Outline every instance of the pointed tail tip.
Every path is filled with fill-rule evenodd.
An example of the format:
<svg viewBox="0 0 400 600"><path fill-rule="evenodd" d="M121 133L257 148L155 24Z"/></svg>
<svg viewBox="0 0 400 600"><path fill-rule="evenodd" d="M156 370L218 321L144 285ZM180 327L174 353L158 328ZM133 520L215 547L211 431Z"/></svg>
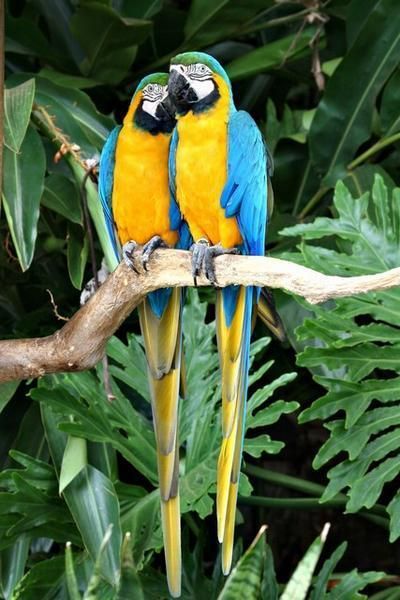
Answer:
<svg viewBox="0 0 400 600"><path fill-rule="evenodd" d="M181 586L180 575L176 578L172 578L168 577L168 588L170 596L174 598L180 598L181 594Z"/></svg>
<svg viewBox="0 0 400 600"><path fill-rule="evenodd" d="M217 526L217 535L218 541L221 545L222 544L224 537L224 522L221 522L221 519L218 519Z"/></svg>
<svg viewBox="0 0 400 600"><path fill-rule="evenodd" d="M229 556L224 556L224 552L223 554L222 563L222 572L224 576L228 576L230 574L232 563L232 554L231 552Z"/></svg>

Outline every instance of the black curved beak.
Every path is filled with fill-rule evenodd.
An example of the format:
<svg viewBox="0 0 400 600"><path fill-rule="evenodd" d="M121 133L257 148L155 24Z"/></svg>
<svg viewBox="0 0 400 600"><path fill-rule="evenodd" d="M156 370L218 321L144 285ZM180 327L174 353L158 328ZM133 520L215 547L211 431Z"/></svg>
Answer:
<svg viewBox="0 0 400 600"><path fill-rule="evenodd" d="M172 101L168 94L163 101L158 104L156 112L156 116L159 118L163 118L166 120L175 120L175 106Z"/></svg>
<svg viewBox="0 0 400 600"><path fill-rule="evenodd" d="M197 94L191 86L189 81L180 73L175 69L171 69L168 84L168 94L176 107L181 108L187 107L188 105L192 104L198 100Z"/></svg>

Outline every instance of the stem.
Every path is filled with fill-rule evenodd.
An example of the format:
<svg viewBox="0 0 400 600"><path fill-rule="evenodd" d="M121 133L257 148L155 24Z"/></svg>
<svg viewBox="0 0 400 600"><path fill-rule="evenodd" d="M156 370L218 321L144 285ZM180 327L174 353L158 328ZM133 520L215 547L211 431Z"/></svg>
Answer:
<svg viewBox="0 0 400 600"><path fill-rule="evenodd" d="M326 506L330 506L330 502L340 502L342 506L348 502L348 498L345 494L339 493L332 499L321 503L320 498L325 490L324 486L304 479L295 477L252 465L247 465L243 472L256 477L267 482L272 483L313 496L318 496L318 498L309 500L318 501L320 507ZM376 504L368 510L385 516L387 515L386 508L380 504Z"/></svg>
<svg viewBox="0 0 400 600"><path fill-rule="evenodd" d="M268 20L253 26L237 30L235 35L245 35L259 31L299 20L305 16L310 13L311 9L307 8L300 11L296 13Z"/></svg>
<svg viewBox="0 0 400 600"><path fill-rule="evenodd" d="M323 503L323 505L319 502L319 498L300 498L294 497L289 498L275 497L253 496L245 497L239 496L238 502L244 504L269 508L275 508L316 509L320 511L321 507L328 508L341 508L346 504L342 499L335 498Z"/></svg>
<svg viewBox="0 0 400 600"><path fill-rule="evenodd" d="M348 166L348 170L351 170L358 166L385 147L394 143L400 140L400 132L386 138L383 138L377 142L367 150L351 162Z"/></svg>
<svg viewBox="0 0 400 600"><path fill-rule="evenodd" d="M197 538L199 537L200 533L200 529L192 515L189 513L184 513L183 518L186 523L191 530Z"/></svg>
<svg viewBox="0 0 400 600"><path fill-rule="evenodd" d="M2 192L3 170L3 148L4 126L4 66L5 62L4 57L4 0L0 0L0 207L1 205Z"/></svg>
<svg viewBox="0 0 400 600"><path fill-rule="evenodd" d="M272 497L250 496L248 497L238 496L238 503L253 506L260 506L266 508L288 509L315 510L321 510L321 508L344 508L346 504L347 499L344 500L337 497L325 502L321 504L318 498L280 498ZM355 516L359 516L368 520L386 529L389 529L389 520L381 516L369 513L366 511L362 510L358 513L355 513Z"/></svg>
<svg viewBox="0 0 400 600"><path fill-rule="evenodd" d="M280 473L267 469L252 465L247 465L244 471L247 474L252 475L258 478L271 483L275 483L284 487L305 493L310 495L321 496L324 491L324 486L303 479Z"/></svg>
<svg viewBox="0 0 400 600"><path fill-rule="evenodd" d="M323 197L329 190L329 188L327 187L321 187L314 195L299 214L298 217L300 220L304 218L319 202Z"/></svg>

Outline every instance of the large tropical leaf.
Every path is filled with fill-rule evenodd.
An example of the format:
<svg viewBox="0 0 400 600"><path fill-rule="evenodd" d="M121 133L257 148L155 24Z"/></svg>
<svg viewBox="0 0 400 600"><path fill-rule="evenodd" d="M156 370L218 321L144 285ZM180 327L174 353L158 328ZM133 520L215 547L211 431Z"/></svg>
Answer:
<svg viewBox="0 0 400 600"><path fill-rule="evenodd" d="M397 0L379 0L371 11L356 40L329 80L325 94L317 110L310 132L310 148L313 165L325 176L324 182L328 185L334 184L345 172L345 168L360 145L370 136L372 116L375 100L380 90L400 60L400 17Z"/></svg>
<svg viewBox="0 0 400 600"><path fill-rule="evenodd" d="M6 89L4 93L4 143L9 149L15 152L19 152L23 140L29 123L35 91L35 79L30 79L25 82L10 89Z"/></svg>
<svg viewBox="0 0 400 600"><path fill-rule="evenodd" d="M185 27L185 35L187 40L194 46L204 46L226 37L242 26L259 12L272 4L271 0L228 0L193 0L191 4Z"/></svg>
<svg viewBox="0 0 400 600"><path fill-rule="evenodd" d="M93 77L99 81L111 84L116 84L125 76L136 55L137 47L150 33L151 25L150 21L121 17L110 7L101 2L91 1L82 4L74 15L71 21L71 29L87 55L80 65L83 74L88 77Z"/></svg>
<svg viewBox="0 0 400 600"><path fill-rule="evenodd" d="M400 292L396 287L390 290L339 299L325 307L312 307L315 318L306 320L296 332L300 340L320 340L319 348L308 346L298 357L298 363L312 370L315 381L326 389L326 393L300 414L300 423L322 418L330 435L314 459L314 465L317 469L335 459L336 463L328 472L329 482L322 500L330 499L343 489L348 489L347 511L356 511L374 505L378 500L386 483L394 480L400 473L399 453L400 445L400 386L399 382L400 338L398 330L398 311ZM343 184L337 184L334 201L337 218L318 218L312 223L297 226L283 231L284 235L301 235L303 239L314 241L314 245L302 244L300 255L293 254L292 258L320 271L338 275L375 273L398 266L400 259L400 189L395 188L390 195L381 178L377 177L370 197L368 193L357 199L353 199ZM387 509L391 517L391 540L397 538L400 533L397 523L396 495ZM336 248L315 245L315 240L321 240L329 236L336 241ZM363 324L358 324L355 317L363 316ZM346 453L348 458L341 457L340 452Z"/></svg>
<svg viewBox="0 0 400 600"><path fill-rule="evenodd" d="M4 164L3 197L4 207L12 238L22 270L26 270L30 266L34 252L37 233L37 224L39 216L40 199L42 194L45 170L45 155L41 139L33 127L29 127L18 153L4 147Z"/></svg>

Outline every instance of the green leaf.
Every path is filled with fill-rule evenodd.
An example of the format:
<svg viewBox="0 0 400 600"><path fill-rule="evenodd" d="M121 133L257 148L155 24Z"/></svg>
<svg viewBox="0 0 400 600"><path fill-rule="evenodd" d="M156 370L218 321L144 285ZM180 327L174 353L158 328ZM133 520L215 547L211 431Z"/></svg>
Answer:
<svg viewBox="0 0 400 600"><path fill-rule="evenodd" d="M82 283L88 256L89 245L88 242L88 237L85 233L82 227L72 224L68 224L68 243L67 252L68 270L70 277L72 283L76 289L81 290L82 288Z"/></svg>
<svg viewBox="0 0 400 600"><path fill-rule="evenodd" d="M33 4L45 19L51 42L51 49L57 53L61 53L63 59L61 63L65 69L66 66L73 70L74 66L79 64L83 57L83 52L71 29L71 18L73 14L73 8L71 4L68 0L59 0L53 5L49 4L46 0L33 0Z"/></svg>
<svg viewBox="0 0 400 600"><path fill-rule="evenodd" d="M391 481L397 476L400 471L399 455L389 458L373 469L366 475L362 478L358 480L353 484L350 499L347 505L348 512L355 512L359 510L364 506L370 508L375 504L379 497L384 484Z"/></svg>
<svg viewBox="0 0 400 600"><path fill-rule="evenodd" d="M284 446L284 442L275 441L271 440L270 435L264 434L255 438L247 439L245 441L244 448L244 452L254 457L259 458L263 452L270 454L275 454L279 453Z"/></svg>
<svg viewBox="0 0 400 600"><path fill-rule="evenodd" d="M44 560L35 565L33 565L19 583L14 591L13 600L37 600L38 598L47 599L52 595L53 599L57 593L59 597L67 599L67 592L64 579L64 556L59 556L48 560Z"/></svg>
<svg viewBox="0 0 400 600"><path fill-rule="evenodd" d="M22 16L15 18L6 10L5 20L6 24L5 29L6 38L5 45L6 52L12 52L17 54L45 58L50 64L58 64L61 58L59 54L55 49L51 47L47 39L33 19Z"/></svg>
<svg viewBox="0 0 400 600"><path fill-rule="evenodd" d="M386 138L400 131L400 117L398 107L398 92L400 84L400 69L397 69L392 76L385 87L382 97L380 111L380 115L382 132Z"/></svg>
<svg viewBox="0 0 400 600"><path fill-rule="evenodd" d="M35 79L30 79L25 82L10 89L5 88L4 95L4 144L11 150L18 153L26 133L30 118L35 91Z"/></svg>
<svg viewBox="0 0 400 600"><path fill-rule="evenodd" d="M192 0L184 29L186 40L190 40L191 46L206 46L220 39L227 38L253 17L259 12L272 4L271 0Z"/></svg>
<svg viewBox="0 0 400 600"><path fill-rule="evenodd" d="M59 492L61 495L64 490L80 472L81 470L87 466L87 445L86 440L69 436L67 442L62 461L59 482Z"/></svg>
<svg viewBox="0 0 400 600"><path fill-rule="evenodd" d="M80 147L84 155L90 158L101 150L110 131L114 124L112 119L101 114L87 94L79 90L57 84L45 78L36 77L36 86L35 102L43 106L50 116L54 118L55 124L74 143Z"/></svg>
<svg viewBox="0 0 400 600"><path fill-rule="evenodd" d="M370 136L372 116L376 97L385 82L400 60L400 16L398 9L397 0L380 0L370 14L355 42L343 59L333 76L329 79L324 97L318 107L310 132L310 142L311 158L314 165L325 176L324 185L333 185L339 177L343 176L347 165L360 145Z"/></svg>
<svg viewBox="0 0 400 600"><path fill-rule="evenodd" d="M378 500L385 486L397 478L399 471L400 430L398 426L400 410L398 316L400 298L399 289L394 289L340 299L320 307L312 307L313 319L307 318L296 332L298 338L309 343L298 356L298 363L310 369L317 383L327 390L300 414L300 422L322 419L330 435L314 457L313 466L319 468L332 460L336 461L328 473L329 483L320 499L323 503L347 488L347 511L356 512L364 506L371 508ZM387 189L381 177L376 176L371 193L354 200L342 183L337 184L334 197L333 218L319 217L312 223L298 225L282 233L286 235L301 235L304 240L313 240L311 246L305 241L300 245L301 254L291 254L295 261L330 275L361 275L383 271L398 266L400 259L399 249L400 237L400 189ZM398 513L396 487L392 496L385 498L389 512ZM391 539L396 539L399 534L395 519L391 518ZM328 420L339 412L345 414L345 419ZM355 319L360 315L364 316L361 324Z"/></svg>
<svg viewBox="0 0 400 600"><path fill-rule="evenodd" d="M6 598L11 598L13 590L23 576L28 555L30 543L30 539L28 535L20 535L17 541L11 546L5 549L0 552L0 588L2 595Z"/></svg>
<svg viewBox="0 0 400 600"><path fill-rule="evenodd" d="M307 48L315 33L313 29L309 28L299 34L289 35L253 50L234 60L227 65L226 69L229 76L232 80L237 80L256 75L256 74L280 67L282 63L297 57L301 52Z"/></svg>
<svg viewBox="0 0 400 600"><path fill-rule="evenodd" d="M115 588L119 580L120 559L120 548L122 539L119 504L113 483L101 472L90 465L86 465L64 490L63 497L76 524L88 553L94 562L98 561L104 578ZM41 405L43 422L50 451L57 473L60 471L67 441L66 435L59 430L60 417L47 406ZM103 547L103 541L107 533L108 541Z"/></svg>
<svg viewBox="0 0 400 600"><path fill-rule="evenodd" d="M376 164L370 165L371 164L366 164L349 171L348 175L343 179L343 183L354 197L360 196L371 189L376 175L380 175L389 189L393 189L395 187L395 183L391 177L380 165Z"/></svg>
<svg viewBox="0 0 400 600"><path fill-rule="evenodd" d="M44 67L39 71L38 75L42 78L48 79L54 83L61 86L69 88L80 89L85 89L92 88L100 84L97 81L92 79L83 77L66 74L49 68Z"/></svg>
<svg viewBox="0 0 400 600"><path fill-rule="evenodd" d="M65 555L65 573L67 585L68 592L68 596L69 600L81 600L81 594L80 594L77 580L74 565L74 561L72 553L71 545L69 542L66 544Z"/></svg>
<svg viewBox="0 0 400 600"><path fill-rule="evenodd" d="M68 178L60 174L53 173L45 178L45 185L41 203L48 208L56 212L76 224L82 224L82 214L78 189L76 185Z"/></svg>
<svg viewBox="0 0 400 600"><path fill-rule="evenodd" d="M135 502L133 507L123 516L124 529L130 534L133 559L140 569L143 564L145 551L152 547L153 535L156 526L159 522L160 502L158 489L154 491Z"/></svg>
<svg viewBox="0 0 400 600"><path fill-rule="evenodd" d="M0 414L5 407L6 407L8 403L12 398L15 392L19 385L20 381L18 379L13 381L0 384Z"/></svg>
<svg viewBox="0 0 400 600"><path fill-rule="evenodd" d="M390 542L396 541L400 536L400 492L398 491L386 508L390 516Z"/></svg>
<svg viewBox="0 0 400 600"><path fill-rule="evenodd" d="M65 495L65 499L80 532L83 540L91 558L95 561L99 554L103 539L109 527L112 527L110 541L106 546L100 560L103 577L115 587L119 579L120 559L120 547L122 539L120 525L118 499L112 482L102 473L88 464L74 479L68 486L69 493Z"/></svg>
<svg viewBox="0 0 400 600"><path fill-rule="evenodd" d="M385 576L385 572L379 572L373 571L362 573L360 573L355 569L343 576L338 585L335 586L332 591L328 594L327 599L332 600L353 600L360 597L357 592L361 591L368 585L381 580Z"/></svg>
<svg viewBox="0 0 400 600"><path fill-rule="evenodd" d="M132 555L130 534L127 534L124 539L122 547L122 555L121 578L116 600L130 600L134 597L137 600L145 600L145 596L141 584L136 568Z"/></svg>
<svg viewBox="0 0 400 600"><path fill-rule="evenodd" d="M40 199L42 194L45 169L45 154L41 140L35 129L29 127L18 154L4 147L4 164L3 197L5 211L12 238L22 270L27 270L31 263L34 252L37 233L37 223L39 216Z"/></svg>
<svg viewBox="0 0 400 600"><path fill-rule="evenodd" d="M347 38L349 47L353 45L364 26L370 14L376 7L379 4L380 0L363 0L363 2L359 2L359 0L351 0L349 4L346 21Z"/></svg>
<svg viewBox="0 0 400 600"><path fill-rule="evenodd" d="M330 558L325 561L322 567L315 580L310 597L310 600L319 600L324 597L329 580L331 577L334 570L346 551L347 546L347 542L343 542L333 553Z"/></svg>
<svg viewBox="0 0 400 600"><path fill-rule="evenodd" d="M81 70L86 77L91 77L102 82L115 85L125 76L136 55L137 45L143 42L151 31L151 21L120 17L113 9L98 2L92 1L81 4L71 20L71 28L75 36L86 53L86 57L81 64Z"/></svg>
<svg viewBox="0 0 400 600"><path fill-rule="evenodd" d="M245 598L249 600L258 600L261 596L262 579L266 560L266 549L265 534L266 526L263 526L250 546L238 562L232 571L223 589L218 597L218 600L237 600L237 598Z"/></svg>
<svg viewBox="0 0 400 600"><path fill-rule="evenodd" d="M280 600L291 600L295 598L298 600L304 600L306 597L311 583L312 577L328 534L330 525L326 523L320 536L317 537L311 545L304 556L299 563L281 595Z"/></svg>

